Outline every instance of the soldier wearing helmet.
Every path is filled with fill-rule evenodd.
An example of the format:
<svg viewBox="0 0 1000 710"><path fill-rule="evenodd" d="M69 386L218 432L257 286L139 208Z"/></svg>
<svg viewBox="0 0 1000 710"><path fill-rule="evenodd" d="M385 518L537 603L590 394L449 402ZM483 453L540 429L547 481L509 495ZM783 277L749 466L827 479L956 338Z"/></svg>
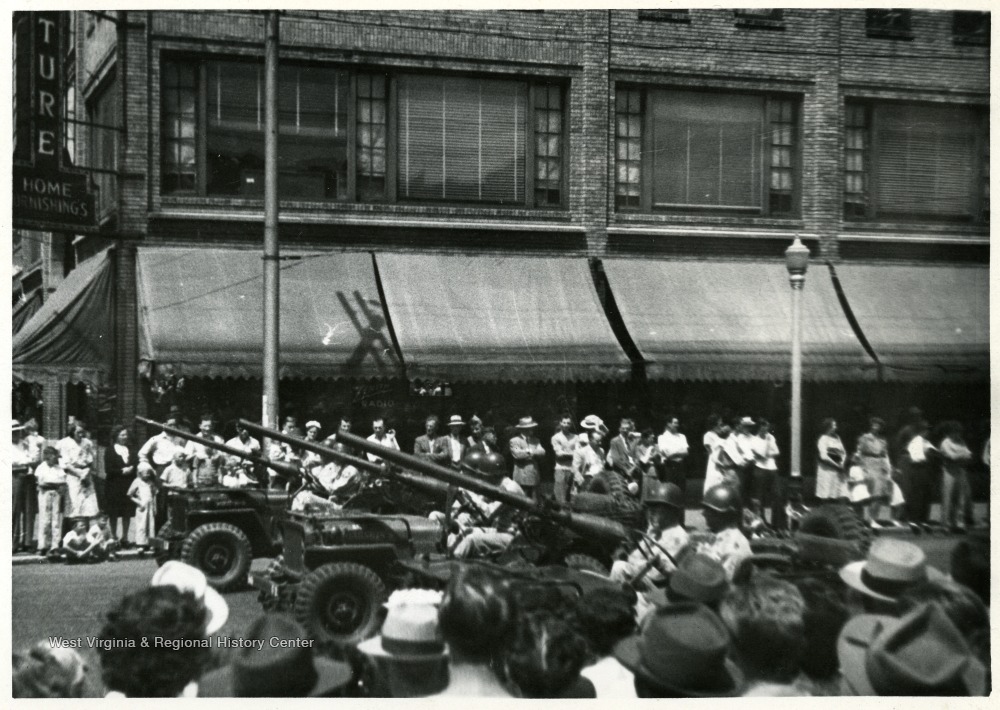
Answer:
<svg viewBox="0 0 1000 710"><path fill-rule="evenodd" d="M683 491L675 484L667 482L655 482L647 487L643 503L647 521L647 531L627 559L614 562L610 575L611 579L620 583L631 583L638 591L648 593L664 583L666 579L676 568L676 557L688 542L688 534L683 525L685 512Z"/></svg>
<svg viewBox="0 0 1000 710"><path fill-rule="evenodd" d="M499 501L491 500L486 496L459 489L456 502L467 516L463 518L461 513L456 517L460 530L459 535L449 542L453 544L453 554L457 559L479 557L505 549L514 538L513 510ZM524 489L508 475L505 461L499 453L483 454L479 452L470 452L463 461L462 469L480 477L509 493L525 496Z"/></svg>
<svg viewBox="0 0 1000 710"><path fill-rule="evenodd" d="M739 528L742 512L742 503L739 493L732 487L726 484L719 484L705 492L702 503L706 523L711 533L708 540L698 540L697 550L719 561L723 566L730 581L740 562L752 554L748 540Z"/></svg>

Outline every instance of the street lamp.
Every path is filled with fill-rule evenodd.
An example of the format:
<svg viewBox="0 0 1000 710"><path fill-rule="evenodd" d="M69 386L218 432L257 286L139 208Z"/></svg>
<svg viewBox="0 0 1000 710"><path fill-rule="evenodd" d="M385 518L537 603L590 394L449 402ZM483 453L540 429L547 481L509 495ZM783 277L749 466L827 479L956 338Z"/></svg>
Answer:
<svg viewBox="0 0 1000 710"><path fill-rule="evenodd" d="M792 338L791 361L791 448L790 476L797 479L801 478L801 341L801 300L810 254L809 249L801 243L797 235L795 241L785 252L785 263L792 291Z"/></svg>

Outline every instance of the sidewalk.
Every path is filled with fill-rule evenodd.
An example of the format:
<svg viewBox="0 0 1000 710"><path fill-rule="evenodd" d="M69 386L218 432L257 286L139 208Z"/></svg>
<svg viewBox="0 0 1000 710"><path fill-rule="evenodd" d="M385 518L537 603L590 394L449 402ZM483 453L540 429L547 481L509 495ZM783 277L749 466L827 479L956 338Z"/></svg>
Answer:
<svg viewBox="0 0 1000 710"><path fill-rule="evenodd" d="M15 553L12 558L12 565L41 564L64 564L62 561L50 563L45 556L38 555L36 551ZM141 555L138 550L134 548L118 551L117 555L120 560L125 559L140 558L153 559L152 551ZM107 560L106 563L114 563Z"/></svg>

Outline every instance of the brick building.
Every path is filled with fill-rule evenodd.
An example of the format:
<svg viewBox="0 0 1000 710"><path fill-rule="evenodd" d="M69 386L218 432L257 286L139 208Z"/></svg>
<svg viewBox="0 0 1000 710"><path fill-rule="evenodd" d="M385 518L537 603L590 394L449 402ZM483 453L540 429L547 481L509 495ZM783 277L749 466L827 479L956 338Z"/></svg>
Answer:
<svg viewBox="0 0 1000 710"><path fill-rule="evenodd" d="M666 411L679 411L692 438L710 411L749 413L787 422L790 295L782 252L798 235L813 253L805 294L805 436L822 416L837 416L854 432L870 412L894 419L908 406L919 403L934 420L955 416L975 425L988 416L989 92L989 13L913 10L703 10L392 11L284 11L280 20L279 121L280 242L283 255L282 410L327 424L346 411L359 423L384 411L407 433L429 412L489 415L500 426L528 410L545 423L565 409L613 418L628 410L655 428ZM114 283L107 360L86 385L106 401L104 419L162 413L175 402L193 414L207 407L227 418L260 415L259 252L263 227L263 14L233 11L72 12L68 61L79 126L71 152L80 164L96 168L102 231L84 238L47 237L105 260ZM54 377L44 393L48 435L74 406L93 419L86 397L66 400L74 378Z"/></svg>

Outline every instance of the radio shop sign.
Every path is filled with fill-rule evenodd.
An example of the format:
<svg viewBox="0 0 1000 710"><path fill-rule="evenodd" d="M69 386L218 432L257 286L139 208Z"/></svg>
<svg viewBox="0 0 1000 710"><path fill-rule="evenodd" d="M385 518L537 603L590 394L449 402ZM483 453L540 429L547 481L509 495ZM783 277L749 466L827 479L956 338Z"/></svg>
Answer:
<svg viewBox="0 0 1000 710"><path fill-rule="evenodd" d="M88 175L67 170L63 163L62 89L61 20L59 12L18 12L16 30L19 47L16 71L17 110L30 112L27 117L17 116L18 143L13 170L13 215L15 228L51 230L86 231L96 226L95 196L90 192ZM21 51L22 42L28 44L28 51Z"/></svg>

